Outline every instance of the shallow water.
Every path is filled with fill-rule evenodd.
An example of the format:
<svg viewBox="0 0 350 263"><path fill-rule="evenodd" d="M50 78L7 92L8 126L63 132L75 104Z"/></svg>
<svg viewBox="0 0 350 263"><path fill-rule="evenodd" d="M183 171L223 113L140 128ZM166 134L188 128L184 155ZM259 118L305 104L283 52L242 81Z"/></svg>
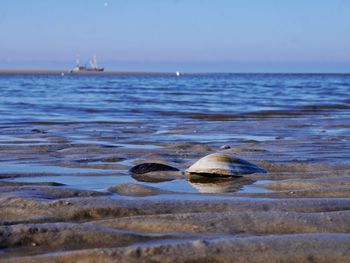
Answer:
<svg viewBox="0 0 350 263"><path fill-rule="evenodd" d="M198 185L200 188L202 184L190 183L186 180L174 180L165 182L151 183L147 183L138 181L129 176L81 176L77 175L73 176L61 175L63 176L27 177L23 177L8 179L4 181L13 182L26 182L30 183L43 182L55 182L65 184L65 187L71 187L79 189L101 191L105 191L109 186L128 183L134 183L146 185L169 191L184 193L198 193ZM261 180L244 186L238 185L237 192L244 193L263 193L272 192L272 191L258 186L272 181L266 180ZM227 180L226 184L230 183L234 186L236 181L234 180ZM216 188L220 187L220 183L214 186L210 183L209 187ZM229 189L222 189L222 193L230 192ZM204 191L204 193L208 193L208 191Z"/></svg>
<svg viewBox="0 0 350 263"><path fill-rule="evenodd" d="M9 162L5 162L1 164L1 172L4 173L21 173L25 172L30 173L50 173L55 174L76 173L76 174L83 173L97 173L106 171L102 169L82 168L78 168L62 167L51 165L46 165L31 163Z"/></svg>
<svg viewBox="0 0 350 263"><path fill-rule="evenodd" d="M245 158L280 164L309 165L349 164L350 75L232 74L195 74L178 77L162 75L88 76L0 75L0 173L4 176L15 174L20 177L10 180L30 182L55 181L77 188L102 191L110 186L125 183L139 183L175 192L191 194L202 193L198 198L208 198L209 194L216 195L235 191L241 193L266 193L270 191L258 185L266 179L262 177L255 181L234 187L231 183L195 184L183 178L162 183L138 182L128 174L128 169L140 160L160 160L171 163L182 171L198 158L213 151L219 151L221 146L225 144L232 146L232 153L242 154ZM47 173L45 177L34 174ZM80 174L90 174L85 177Z"/></svg>

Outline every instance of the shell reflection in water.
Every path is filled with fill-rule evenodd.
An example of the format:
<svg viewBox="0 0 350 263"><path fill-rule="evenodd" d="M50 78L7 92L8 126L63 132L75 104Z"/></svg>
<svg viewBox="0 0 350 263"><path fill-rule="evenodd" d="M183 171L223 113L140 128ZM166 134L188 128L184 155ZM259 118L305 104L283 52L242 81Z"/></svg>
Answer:
<svg viewBox="0 0 350 263"><path fill-rule="evenodd" d="M246 179L241 177L229 178L222 178L218 177L214 178L210 177L206 177L201 175L190 174L188 180L189 184L195 188L201 193L211 193L216 194L229 193L236 192L242 189L243 186L248 185L254 183L254 181Z"/></svg>
<svg viewBox="0 0 350 263"><path fill-rule="evenodd" d="M181 172L176 168L166 164L149 162L147 163L142 163L135 166L130 169L129 171L134 179L141 182L145 182L156 183L160 182L171 181L179 178L182 177L183 173Z"/></svg>
<svg viewBox="0 0 350 263"><path fill-rule="evenodd" d="M236 157L218 153L214 154L211 154L204 157L199 160L185 171L190 174L194 174L210 176L224 176L228 177L235 176L241 176L245 174L260 173L266 173L266 170L261 168L256 165L244 160L237 158Z"/></svg>

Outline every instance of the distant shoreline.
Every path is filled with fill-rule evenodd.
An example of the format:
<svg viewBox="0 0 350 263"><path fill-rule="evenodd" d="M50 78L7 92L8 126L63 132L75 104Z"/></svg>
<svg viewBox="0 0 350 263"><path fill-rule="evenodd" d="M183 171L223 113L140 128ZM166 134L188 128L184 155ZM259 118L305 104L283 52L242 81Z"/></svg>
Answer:
<svg viewBox="0 0 350 263"><path fill-rule="evenodd" d="M165 75L167 76L172 75L176 75L176 72L164 72L148 71L150 72L144 71L110 71L96 72L92 71L78 72L72 72L69 70L19 70L14 70L0 69L0 75L63 75L123 75ZM306 73L290 72L286 73L280 72L181 72L181 75L195 75L218 74L230 74L255 75L253 74L260 75L350 75L350 72L339 72L337 73L333 72L329 73L325 72L324 73L318 72L304 72Z"/></svg>
<svg viewBox="0 0 350 263"><path fill-rule="evenodd" d="M130 71L110 71L96 72L92 71L86 72L72 72L69 70L0 70L0 75L63 75L61 74L68 75L175 75L175 72L140 72L134 71L136 72Z"/></svg>

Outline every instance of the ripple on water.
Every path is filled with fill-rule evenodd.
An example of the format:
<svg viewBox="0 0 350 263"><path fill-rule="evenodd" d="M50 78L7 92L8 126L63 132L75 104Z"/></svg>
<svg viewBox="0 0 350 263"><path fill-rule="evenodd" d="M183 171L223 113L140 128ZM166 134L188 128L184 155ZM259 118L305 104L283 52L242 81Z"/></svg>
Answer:
<svg viewBox="0 0 350 263"><path fill-rule="evenodd" d="M7 173L11 174L12 173L47 173L60 174L69 173L73 174L84 173L84 174L89 173L106 173L106 170L102 169L86 168L77 168L65 167L50 165L44 165L32 163L27 163L7 162L2 162L1 165L1 172L2 174ZM32 178L37 178L40 180L46 181L45 177L34 177ZM58 176L54 178L58 178L61 176Z"/></svg>

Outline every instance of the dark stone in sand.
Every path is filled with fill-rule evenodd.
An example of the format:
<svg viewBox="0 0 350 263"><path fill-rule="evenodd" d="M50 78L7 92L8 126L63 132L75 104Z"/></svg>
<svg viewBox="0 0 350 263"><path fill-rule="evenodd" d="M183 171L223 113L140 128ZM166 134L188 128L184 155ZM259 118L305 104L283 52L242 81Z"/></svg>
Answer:
<svg viewBox="0 0 350 263"><path fill-rule="evenodd" d="M143 174L151 172L164 171L179 171L177 168L167 165L159 163L142 163L131 168L129 171L134 174Z"/></svg>

